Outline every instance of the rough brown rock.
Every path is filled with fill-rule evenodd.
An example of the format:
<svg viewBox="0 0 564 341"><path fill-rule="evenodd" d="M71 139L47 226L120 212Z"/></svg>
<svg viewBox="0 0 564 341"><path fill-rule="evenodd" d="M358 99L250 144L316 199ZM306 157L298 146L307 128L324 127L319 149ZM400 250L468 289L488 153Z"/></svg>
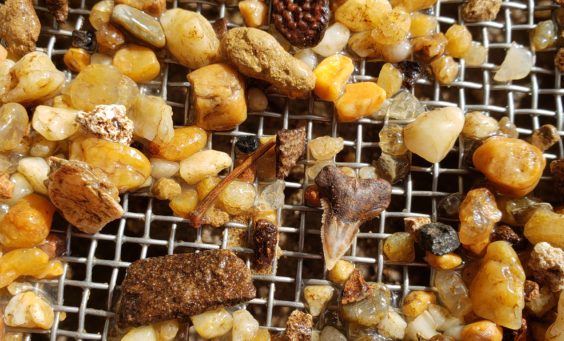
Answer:
<svg viewBox="0 0 564 341"><path fill-rule="evenodd" d="M286 177L292 168L305 151L306 145L306 132L305 127L294 129L285 129L281 130L277 133L276 146L276 160L277 178L282 179Z"/></svg>
<svg viewBox="0 0 564 341"><path fill-rule="evenodd" d="M150 258L136 261L129 266L122 287L122 294L117 306L117 323L120 328L147 325L155 322L172 319L187 319L191 316L213 309L225 306L230 306L253 299L256 295L256 290L252 283L250 270L246 266L244 261L228 250L211 250L198 253L179 254Z"/></svg>
<svg viewBox="0 0 564 341"><path fill-rule="evenodd" d="M26 54L35 50L36 44L40 33L41 25L31 0L6 0L5 4L0 6L0 38L6 41L8 52L18 59Z"/></svg>
<svg viewBox="0 0 564 341"><path fill-rule="evenodd" d="M269 267L272 263L273 260L276 255L276 247L278 243L278 230L276 226L269 221L260 219L256 223L253 232L254 250L255 258L254 263L254 267L259 270Z"/></svg>
<svg viewBox="0 0 564 341"><path fill-rule="evenodd" d="M346 282L345 282L341 299L341 304L347 304L354 303L360 301L364 299L372 293L372 289L366 282L363 277L361 273L358 269L354 269L351 275Z"/></svg>
<svg viewBox="0 0 564 341"><path fill-rule="evenodd" d="M312 335L313 319L311 315L304 312L298 310L294 310L288 318L287 323L286 330L284 334L285 338L289 341L309 341L312 339Z"/></svg>
<svg viewBox="0 0 564 341"><path fill-rule="evenodd" d="M541 242L535 245L530 257L528 264L535 279L539 282L550 286L551 290L554 292L564 289L564 250L556 247L552 247L549 243Z"/></svg>
<svg viewBox="0 0 564 341"><path fill-rule="evenodd" d="M111 182L103 171L99 169L93 169L86 163L79 161L72 161L51 157L50 159L51 171L49 175L48 192L50 199L54 206L58 208L67 221L83 232L92 234L97 232L110 222L123 216L123 210L119 203L119 192L116 186Z"/></svg>
<svg viewBox="0 0 564 341"><path fill-rule="evenodd" d="M484 21L495 20L500 9L502 1L500 0L469 0L463 5L462 10L462 15L465 21L469 22Z"/></svg>
<svg viewBox="0 0 564 341"><path fill-rule="evenodd" d="M68 16L68 11L69 7L68 4L68 0L46 0L46 6L48 10L55 18L59 23L63 23L67 20Z"/></svg>

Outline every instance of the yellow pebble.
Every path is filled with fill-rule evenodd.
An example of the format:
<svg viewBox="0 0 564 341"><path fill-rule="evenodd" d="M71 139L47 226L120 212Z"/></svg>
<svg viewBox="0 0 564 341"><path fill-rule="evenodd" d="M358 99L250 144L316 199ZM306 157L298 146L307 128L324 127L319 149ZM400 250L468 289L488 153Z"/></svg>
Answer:
<svg viewBox="0 0 564 341"><path fill-rule="evenodd" d="M455 24L450 27L445 34L448 42L446 48L446 53L455 58L463 58L470 49L472 45L472 36L468 29L464 26Z"/></svg>
<svg viewBox="0 0 564 341"><path fill-rule="evenodd" d="M20 276L31 276L37 278L42 278L58 276L62 273L62 264L57 260L49 261L49 256L43 251L37 248L20 248L8 252L0 257L0 288L4 288L10 284Z"/></svg>
<svg viewBox="0 0 564 341"><path fill-rule="evenodd" d="M347 84L345 88L345 93L335 102L338 118L340 122L352 122L376 112L381 106L386 98L386 91L375 83L371 82L359 82L361 83Z"/></svg>
<svg viewBox="0 0 564 341"><path fill-rule="evenodd" d="M451 84L455 80L458 75L459 69L459 64L450 56L444 55L434 60L431 64L431 68L435 78L440 84L447 85Z"/></svg>
<svg viewBox="0 0 564 341"><path fill-rule="evenodd" d="M171 141L164 143L159 143L155 140L149 144L149 150L152 155L163 158L170 161L180 161L185 159L204 148L207 141L207 133L201 128L194 126L185 127L174 129L174 135Z"/></svg>
<svg viewBox="0 0 564 341"><path fill-rule="evenodd" d="M160 65L155 53L150 49L146 47L135 45L129 45L117 51L113 58L113 65L123 74L129 77L139 83L144 83L152 80L158 76L160 72Z"/></svg>
<svg viewBox="0 0 564 341"><path fill-rule="evenodd" d="M344 87L354 70L354 65L350 57L337 54L326 58L315 68L314 73L316 77L316 83L314 91L317 96L322 99L328 101L336 101L342 93Z"/></svg>
<svg viewBox="0 0 564 341"><path fill-rule="evenodd" d="M414 318L418 316L422 313L428 308L430 304L436 304L436 296L433 292L421 291L411 291L404 299L402 307L402 311L405 316Z"/></svg>
<svg viewBox="0 0 564 341"><path fill-rule="evenodd" d="M91 63L91 56L84 49L80 48L70 48L65 54L63 59L65 64L71 71L76 72L81 72L85 68Z"/></svg>
<svg viewBox="0 0 564 341"><path fill-rule="evenodd" d="M371 36L377 44L391 45L400 43L407 37L410 31L411 23L411 15L399 7L394 9L382 17L385 20L379 20L375 22L376 26L371 32Z"/></svg>
<svg viewBox="0 0 564 341"><path fill-rule="evenodd" d="M435 255L429 252L426 252L425 261L430 265L435 268L439 268L443 270L448 270L456 268L462 264L462 258L454 253L451 253L440 256Z"/></svg>
<svg viewBox="0 0 564 341"><path fill-rule="evenodd" d="M175 197L170 201L169 205L175 215L177 216L186 218L196 207L198 203L198 195L196 190L190 189L183 192Z"/></svg>
<svg viewBox="0 0 564 341"><path fill-rule="evenodd" d="M498 326L494 323L486 320L475 322L467 325L462 329L460 341L501 341L503 337L503 333L502 328Z"/></svg>
<svg viewBox="0 0 564 341"><path fill-rule="evenodd" d="M352 273L356 267L351 262L343 260L339 260L332 269L328 272L327 276L329 280L337 284L341 285L345 283Z"/></svg>
<svg viewBox="0 0 564 341"><path fill-rule="evenodd" d="M436 32L438 23L435 17L425 14L419 12L415 12L411 14L411 23L410 32L413 37L426 36L430 36Z"/></svg>
<svg viewBox="0 0 564 341"><path fill-rule="evenodd" d="M377 84L385 90L387 99L391 97L400 90L402 84L403 78L402 73L395 67L391 63L387 63L383 65L378 77Z"/></svg>

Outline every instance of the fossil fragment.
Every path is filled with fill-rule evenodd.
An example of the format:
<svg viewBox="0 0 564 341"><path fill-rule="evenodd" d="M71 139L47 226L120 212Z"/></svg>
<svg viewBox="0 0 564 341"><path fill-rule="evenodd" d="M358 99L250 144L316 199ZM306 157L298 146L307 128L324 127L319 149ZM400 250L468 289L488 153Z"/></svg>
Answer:
<svg viewBox="0 0 564 341"><path fill-rule="evenodd" d="M312 340L312 334L313 322L312 315L298 310L294 310L288 318L287 325L285 333L285 339L292 341L308 341Z"/></svg>
<svg viewBox="0 0 564 341"><path fill-rule="evenodd" d="M267 268L270 266L276 254L276 248L278 241L278 231L275 225L270 222L271 221L261 219L256 222L253 232L253 239L255 246L255 256L254 267L260 270Z"/></svg>
<svg viewBox="0 0 564 341"><path fill-rule="evenodd" d="M192 316L220 307L233 305L255 298L256 290L251 281L251 273L242 260L229 250L210 250L198 253L178 254L139 260L131 264L127 271L126 276L122 284L122 295L117 307L117 323L120 328L145 325L155 322L177 318L186 319Z"/></svg>
<svg viewBox="0 0 564 341"><path fill-rule="evenodd" d="M321 232L326 268L332 269L341 256L347 251L358 231L361 224L378 216L389 205L391 198L391 186L387 181L380 179L359 179L347 176L334 165L328 165L322 169L315 179L321 195L321 201L323 212Z"/></svg>
<svg viewBox="0 0 564 341"><path fill-rule="evenodd" d="M341 299L341 304L347 304L354 303L360 301L364 299L372 293L372 289L366 282L363 277L361 273L358 269L354 269L349 279L345 282Z"/></svg>
<svg viewBox="0 0 564 341"><path fill-rule="evenodd" d="M103 171L97 168L91 168L87 163L79 161L68 161L60 158L50 157L51 171L49 175L48 193L53 205L59 209L67 221L86 233L96 233L111 221L123 216L123 210L119 203L118 190Z"/></svg>
<svg viewBox="0 0 564 341"><path fill-rule="evenodd" d="M282 179L288 175L292 167L295 165L297 161L305 151L306 139L306 131L304 126L300 128L288 130L288 129L281 130L277 133L276 148L276 160L277 178Z"/></svg>

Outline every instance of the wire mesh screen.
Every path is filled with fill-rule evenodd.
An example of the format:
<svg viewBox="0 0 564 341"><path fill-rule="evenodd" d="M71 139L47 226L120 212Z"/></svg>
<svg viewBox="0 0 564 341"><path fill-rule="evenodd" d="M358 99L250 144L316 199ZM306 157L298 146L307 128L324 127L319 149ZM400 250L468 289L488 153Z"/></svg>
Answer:
<svg viewBox="0 0 564 341"><path fill-rule="evenodd" d="M59 341L63 337L88 340L106 339L112 330L113 306L128 265L137 259L176 253L225 248L234 250L249 262L253 251L247 244L250 223L233 222L220 229L207 227L197 230L191 229L184 219L173 216L167 204L153 199L144 192L123 195L122 200L125 216L94 235L83 234L67 225L62 219L56 220L52 229L66 237L65 269L60 279L40 282L37 286L52 293L56 313L54 325L50 331L8 329L27 333L27 338L43 337ZM553 7L551 1L504 1L496 21L467 24L475 39L489 49L487 62L479 67L466 67L462 59L459 78L448 88L430 80L419 80L414 89L415 94L430 108L457 105L464 111L483 111L498 119L506 115L516 125L522 138L543 124L553 124L564 136L561 75L553 66L555 48L536 53L534 70L525 79L508 83L495 83L492 78L512 42L529 46L529 32L538 21L550 18ZM401 297L411 290L430 289L431 270L424 262L400 263L385 260L382 251L383 241L389 234L403 229L403 217L428 216L433 220L446 220L439 214L438 203L447 194L467 191L481 177L465 166L464 144L462 138L442 163L432 165L414 155L410 173L404 181L393 187L392 204L380 217L363 225L345 259L352 261L364 272L367 280L384 282ZM304 285L329 283L325 278L320 238L321 210L304 205L303 191L309 184L304 172L314 163L308 154L286 181L286 203L278 213L282 256L276 261L271 274L253 276L258 296L246 306L261 325L275 331L284 329L286 316L294 309L304 307L302 294ZM336 159L337 166L349 166L357 171L362 167L369 166L379 153L378 133L384 122L366 118L354 123L341 124L334 119L332 104L311 97L304 100L292 100L271 94L268 111L250 114L248 120L234 131L210 134L208 147L228 152L235 159L235 137L250 134L259 136L272 135L279 129L306 125L308 140L322 135L339 136L345 140L345 148ZM69 18L66 25L57 25L40 0L36 7L43 24L38 46L50 56L59 68L64 69L62 58L70 44L72 31L76 29L91 29L88 22L89 9L94 3L89 0L71 1ZM141 87L145 94L161 96L173 107L175 124L181 126L190 123L190 85L185 78L189 70L172 60L163 58L161 77ZM200 12L211 21L225 17L231 27L242 25L236 4L213 2L175 0L166 4L168 8L180 7ZM460 0L442 0L429 12L437 17L443 32L452 24L464 22L459 12ZM356 59L353 81L375 80L382 63ZM561 142L546 152L547 161L564 157L564 150ZM550 190L547 176L543 178L537 191Z"/></svg>

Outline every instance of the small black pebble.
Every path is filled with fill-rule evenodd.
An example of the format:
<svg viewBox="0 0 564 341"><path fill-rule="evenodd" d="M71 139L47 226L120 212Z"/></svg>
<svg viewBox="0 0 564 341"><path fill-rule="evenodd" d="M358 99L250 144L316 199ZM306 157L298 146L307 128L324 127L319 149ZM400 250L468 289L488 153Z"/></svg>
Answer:
<svg viewBox="0 0 564 341"><path fill-rule="evenodd" d="M448 225L440 223L432 223L422 226L417 232L417 239L424 250L438 256L447 254L457 249L460 245L458 235L455 229Z"/></svg>
<svg viewBox="0 0 564 341"><path fill-rule="evenodd" d="M419 63L414 61L404 61L398 64L399 69L403 72L403 84L406 88L411 89L417 81L417 80L423 76L423 69Z"/></svg>
<svg viewBox="0 0 564 341"><path fill-rule="evenodd" d="M458 219L459 215L459 208L461 203L463 199L463 195L460 193L453 193L444 197L439 201L438 206L438 210L439 216L446 218L451 218Z"/></svg>
<svg viewBox="0 0 564 341"><path fill-rule="evenodd" d="M239 151L246 154L249 154L253 152L257 149L258 149L260 143L258 138L254 135L249 135L247 136L241 136L237 138L236 146Z"/></svg>
<svg viewBox="0 0 564 341"><path fill-rule="evenodd" d="M93 32L82 30L83 31L75 30L72 33L72 47L78 48L82 48L90 52L94 52L96 49L96 42L95 35Z"/></svg>

